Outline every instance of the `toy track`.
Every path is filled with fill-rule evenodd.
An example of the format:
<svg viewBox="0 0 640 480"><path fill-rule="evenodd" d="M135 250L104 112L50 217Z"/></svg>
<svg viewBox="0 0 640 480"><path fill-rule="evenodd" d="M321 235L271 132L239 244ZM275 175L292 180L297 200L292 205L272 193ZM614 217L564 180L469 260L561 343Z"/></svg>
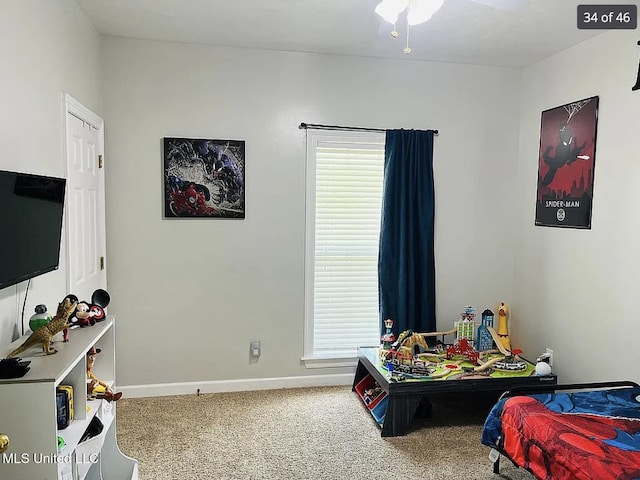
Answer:
<svg viewBox="0 0 640 480"><path fill-rule="evenodd" d="M491 335L497 348L503 355L507 356L511 356L512 352L504 347L500 338L500 337L493 327L488 326L487 328Z"/></svg>

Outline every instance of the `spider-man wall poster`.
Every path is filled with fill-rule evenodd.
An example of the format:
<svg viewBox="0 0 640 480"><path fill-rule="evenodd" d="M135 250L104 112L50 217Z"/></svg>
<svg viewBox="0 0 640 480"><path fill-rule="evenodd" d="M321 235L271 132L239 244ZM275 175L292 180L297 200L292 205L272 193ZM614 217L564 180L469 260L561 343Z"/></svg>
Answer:
<svg viewBox="0 0 640 480"><path fill-rule="evenodd" d="M552 226L590 229L591 225L591 216L593 192L598 106L599 97L595 96L541 112L541 125L535 224L541 226Z"/></svg>
<svg viewBox="0 0 640 480"><path fill-rule="evenodd" d="M213 218L217 217L236 218L245 218L245 142L240 140L225 140L174 138L164 137L164 214L166 218L176 217Z"/></svg>
<svg viewBox="0 0 640 480"><path fill-rule="evenodd" d="M635 85L632 87L632 91L635 91L640 89L640 60L638 66L638 71ZM639 41L637 43L640 47L640 41Z"/></svg>

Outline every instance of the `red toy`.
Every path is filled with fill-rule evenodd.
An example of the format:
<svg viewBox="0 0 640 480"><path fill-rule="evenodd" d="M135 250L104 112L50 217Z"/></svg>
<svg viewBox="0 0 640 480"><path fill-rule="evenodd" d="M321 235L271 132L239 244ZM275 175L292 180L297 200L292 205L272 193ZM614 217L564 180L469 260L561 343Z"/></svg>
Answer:
<svg viewBox="0 0 640 480"><path fill-rule="evenodd" d="M85 327L94 325L97 322L91 317L89 304L85 301L77 303L76 309L72 315L70 322L71 326L76 326Z"/></svg>
<svg viewBox="0 0 640 480"><path fill-rule="evenodd" d="M466 338L462 338L456 344L452 346L447 348L446 353L446 357L449 361L451 359L456 355L463 355L467 357L473 364L478 364L479 354L468 341Z"/></svg>
<svg viewBox="0 0 640 480"><path fill-rule="evenodd" d="M105 309L110 302L110 297L107 291L102 289L98 289L93 292L91 302L84 301L78 302L77 306L69 322L71 326L78 326L82 328L95 325L98 322L103 321L106 317Z"/></svg>

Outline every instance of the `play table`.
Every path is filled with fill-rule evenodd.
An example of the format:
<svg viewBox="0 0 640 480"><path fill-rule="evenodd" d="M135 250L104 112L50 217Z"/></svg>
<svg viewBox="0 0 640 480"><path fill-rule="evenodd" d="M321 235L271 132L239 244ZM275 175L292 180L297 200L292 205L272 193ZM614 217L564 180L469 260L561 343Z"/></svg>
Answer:
<svg viewBox="0 0 640 480"><path fill-rule="evenodd" d="M410 378L400 381L390 378L387 370L379 359L377 347L359 347L358 352L358 361L352 389L357 393L380 427L382 437L405 435L409 423L414 417L419 409L423 411L430 410L429 394L477 392L501 392L517 387L544 384L552 385L557 384L557 375L536 376L534 372L535 365L527 361L527 370L515 372L494 371L488 374L458 373L439 378ZM381 391L377 398L373 400L363 395L363 391L376 382Z"/></svg>

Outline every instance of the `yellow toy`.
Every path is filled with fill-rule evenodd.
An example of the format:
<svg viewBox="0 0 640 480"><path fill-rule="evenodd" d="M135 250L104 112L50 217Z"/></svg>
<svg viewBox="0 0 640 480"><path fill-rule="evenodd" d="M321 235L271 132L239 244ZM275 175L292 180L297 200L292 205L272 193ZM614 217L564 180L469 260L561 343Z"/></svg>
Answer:
<svg viewBox="0 0 640 480"><path fill-rule="evenodd" d="M511 347L510 340L508 332L508 308L505 303L501 302L498 311L499 320L498 329L498 334L500 341L505 348L510 351Z"/></svg>
<svg viewBox="0 0 640 480"><path fill-rule="evenodd" d="M123 396L121 392L113 393L107 383L97 378L92 371L92 369L95 363L95 358L96 354L101 352L101 349L97 349L93 346L87 353L87 393L90 399L93 398L101 398L109 402L119 400Z"/></svg>

